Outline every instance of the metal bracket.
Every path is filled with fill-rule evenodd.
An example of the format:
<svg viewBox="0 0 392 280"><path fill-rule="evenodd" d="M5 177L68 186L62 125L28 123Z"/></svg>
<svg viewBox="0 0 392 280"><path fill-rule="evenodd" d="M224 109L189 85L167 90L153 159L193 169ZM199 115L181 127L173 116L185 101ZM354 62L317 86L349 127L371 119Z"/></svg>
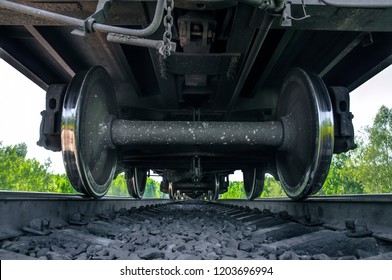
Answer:
<svg viewBox="0 0 392 280"><path fill-rule="evenodd" d="M291 3L287 3L283 11L282 17L281 26L291 27L292 25L292 20L296 21L300 21L311 17L308 13L307 15L305 1L303 0L301 0L301 4L303 13L303 16L301 17L293 17L291 11Z"/></svg>
<svg viewBox="0 0 392 280"><path fill-rule="evenodd" d="M354 130L352 120L354 116L350 111L350 100L349 91L344 87L330 87L329 92L332 104L334 116L334 127L335 125L334 134L335 139L334 142L334 153L337 154L351 150L356 148L356 145L354 141Z"/></svg>
<svg viewBox="0 0 392 280"><path fill-rule="evenodd" d="M38 146L44 147L45 149L53 151L61 151L61 124L62 108L65 92L67 88L67 84L53 84L49 86L46 95L46 110L41 112L42 118L40 129L40 138L38 142L37 141Z"/></svg>
<svg viewBox="0 0 392 280"><path fill-rule="evenodd" d="M291 27L292 25L292 18L291 7L291 3L287 3L283 12L283 14L281 20L281 26L287 27Z"/></svg>
<svg viewBox="0 0 392 280"><path fill-rule="evenodd" d="M258 8L263 10L267 10L274 13L278 13L280 12L284 9L286 2L286 0L243 0L243 2L244 2L257 7Z"/></svg>
<svg viewBox="0 0 392 280"><path fill-rule="evenodd" d="M200 183L203 175L201 164L201 160L200 157L196 156L192 158L192 168L191 172L192 176L192 181L196 184Z"/></svg>
<svg viewBox="0 0 392 280"><path fill-rule="evenodd" d="M82 29L76 29L71 32L72 34L85 37L87 35L94 32L94 31L93 27L94 23L105 23L108 17L110 8L111 8L112 0L99 0L95 13L89 17L84 21L84 28Z"/></svg>

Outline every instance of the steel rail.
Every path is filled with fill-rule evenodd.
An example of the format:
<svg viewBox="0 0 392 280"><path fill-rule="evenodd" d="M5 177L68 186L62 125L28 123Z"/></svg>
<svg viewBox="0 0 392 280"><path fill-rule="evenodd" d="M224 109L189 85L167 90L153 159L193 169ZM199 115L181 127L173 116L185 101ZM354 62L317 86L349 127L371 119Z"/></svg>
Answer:
<svg viewBox="0 0 392 280"><path fill-rule="evenodd" d="M383 241L392 241L392 195L351 195L324 197L312 197L300 202L291 201L287 198L268 198L251 201L239 199L223 200L216 200L213 204L239 207L237 211L251 215L256 215L252 209L258 209L263 212L270 210L273 216L291 219L308 226L321 225L325 228L340 231L346 230L346 225L348 221L362 225L366 224L368 229L373 233L373 237ZM107 197L100 200L96 200L76 195L16 192L0 191L0 240L14 237L22 234L21 229L35 219L48 219L52 227L61 227L67 225L75 214L80 214L91 218L105 213L118 211L122 208L127 209L155 206L162 204L175 203L175 201L166 199L146 199L138 200L129 198Z"/></svg>
<svg viewBox="0 0 392 280"><path fill-rule="evenodd" d="M287 198L268 198L258 199L251 201L241 199L221 200L217 200L215 203L262 210L267 209L274 213L278 213L284 211L291 215L298 217L302 217L309 222L316 221L322 221L326 226L334 229L343 230L345 227L345 221L352 219L357 220L359 219L365 221L373 232L378 232L389 233L392 240L392 207L392 194L381 194L379 195L353 195L331 196L316 196L308 198L303 201L293 201Z"/></svg>
<svg viewBox="0 0 392 280"><path fill-rule="evenodd" d="M19 200L50 200L73 201L96 201L96 200L88 196L81 194L70 194L56 193L34 192L12 191L8 191L0 190L0 204L6 201ZM137 201L130 197L116 196L105 196L104 198L98 201L126 201L132 203ZM148 202L153 202L157 199L150 199L146 198L148 199L143 199L143 202L147 203Z"/></svg>
<svg viewBox="0 0 392 280"><path fill-rule="evenodd" d="M172 201L167 199L135 199L128 197L106 197L100 200L96 200L78 195L68 194L40 193L16 192L0 191L0 240L5 236L19 233L21 228L29 224L32 220L43 217L51 220L51 225L62 225L67 223L73 214L81 213L88 216L94 216L99 215L108 211L117 211L122 208L127 209L152 206L163 204L172 203Z"/></svg>

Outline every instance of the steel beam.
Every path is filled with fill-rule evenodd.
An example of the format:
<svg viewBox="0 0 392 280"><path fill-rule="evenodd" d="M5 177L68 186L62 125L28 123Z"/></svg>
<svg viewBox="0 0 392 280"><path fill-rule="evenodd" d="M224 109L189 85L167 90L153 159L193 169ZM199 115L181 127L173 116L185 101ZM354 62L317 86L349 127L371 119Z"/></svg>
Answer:
<svg viewBox="0 0 392 280"><path fill-rule="evenodd" d="M295 31L291 30L286 30L285 33L279 43L273 54L269 60L269 61L267 65L263 71L262 74L256 84L251 95L252 97L256 95L258 90L264 85L274 68L281 57L281 56L292 39L295 33Z"/></svg>
<svg viewBox="0 0 392 280"><path fill-rule="evenodd" d="M47 50L46 51L50 57L49 61L53 63L59 71L61 73L61 77L66 81L69 81L75 74L75 72L71 68L57 52L47 41L38 31L34 26L29 25L25 25L26 30L33 36L43 49Z"/></svg>
<svg viewBox="0 0 392 280"><path fill-rule="evenodd" d="M228 120L233 109L237 101L244 86L248 76L253 66L258 54L260 50L263 45L269 31L272 25L274 18L271 14L265 13L264 17L259 30L253 44L240 76L238 80L232 96L229 103L224 119Z"/></svg>

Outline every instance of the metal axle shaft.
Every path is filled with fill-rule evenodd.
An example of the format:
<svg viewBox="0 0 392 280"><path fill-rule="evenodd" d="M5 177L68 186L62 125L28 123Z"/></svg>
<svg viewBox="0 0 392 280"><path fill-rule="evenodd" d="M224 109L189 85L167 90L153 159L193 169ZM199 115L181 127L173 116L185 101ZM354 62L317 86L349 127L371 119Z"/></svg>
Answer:
<svg viewBox="0 0 392 280"><path fill-rule="evenodd" d="M113 120L111 128L111 134L112 144L117 145L216 145L253 145L279 147L283 142L283 127L282 122L278 121L260 122L206 122L166 121L162 122L154 121L145 121Z"/></svg>

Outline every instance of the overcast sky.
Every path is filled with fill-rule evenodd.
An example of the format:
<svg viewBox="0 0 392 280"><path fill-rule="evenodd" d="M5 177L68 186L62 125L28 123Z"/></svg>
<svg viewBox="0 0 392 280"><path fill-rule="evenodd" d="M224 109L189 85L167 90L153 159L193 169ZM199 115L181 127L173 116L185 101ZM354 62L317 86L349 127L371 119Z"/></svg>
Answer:
<svg viewBox="0 0 392 280"><path fill-rule="evenodd" d="M45 92L40 88L0 58L0 141L5 145L12 145L23 142L27 143L28 149L28 158L35 158L43 163L47 158L51 158L52 162L52 171L59 173L65 173L60 152L54 153L37 146L36 143L39 138L39 128L41 120L40 112L45 109ZM354 127L356 131L360 130L364 125L371 125L374 118L379 108L384 105L392 108L392 65L362 86L351 93L351 110L354 115Z"/></svg>

